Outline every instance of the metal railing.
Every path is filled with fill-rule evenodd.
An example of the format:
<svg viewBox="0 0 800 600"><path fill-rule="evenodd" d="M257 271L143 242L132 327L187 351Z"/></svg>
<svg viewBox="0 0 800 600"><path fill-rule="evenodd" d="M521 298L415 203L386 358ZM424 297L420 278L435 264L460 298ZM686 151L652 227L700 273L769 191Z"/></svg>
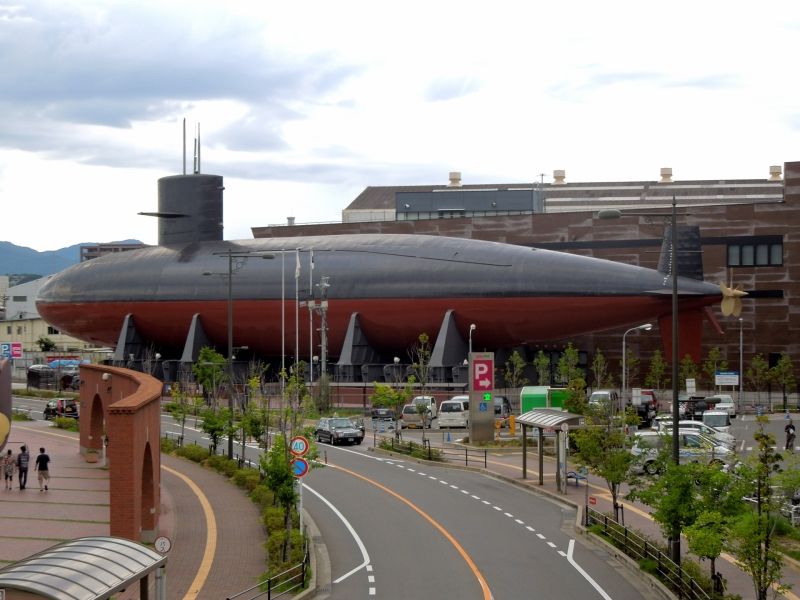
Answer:
<svg viewBox="0 0 800 600"><path fill-rule="evenodd" d="M302 562L290 567L284 571L232 596L228 596L226 600L240 599L245 600L253 600L257 598L276 599L288 594L293 593L298 589L302 589L305 585L310 559L309 544L305 543L304 554ZM244 596L255 591L255 595Z"/></svg>
<svg viewBox="0 0 800 600"><path fill-rule="evenodd" d="M680 598L685 598L689 600L710 600L711 596L685 571L654 544L616 521L609 516L587 507L587 527L594 524L602 525L604 534L619 548L627 555L638 561L646 559L652 560L656 565L656 572L660 580Z"/></svg>
<svg viewBox="0 0 800 600"><path fill-rule="evenodd" d="M420 441L404 441L401 436L384 436L382 440L389 441L392 450L406 454L411 454L416 451L421 451L428 460L440 460L459 464L463 462L464 466L477 465L487 468L488 464L488 450L484 449L463 448L432 445L429 437Z"/></svg>

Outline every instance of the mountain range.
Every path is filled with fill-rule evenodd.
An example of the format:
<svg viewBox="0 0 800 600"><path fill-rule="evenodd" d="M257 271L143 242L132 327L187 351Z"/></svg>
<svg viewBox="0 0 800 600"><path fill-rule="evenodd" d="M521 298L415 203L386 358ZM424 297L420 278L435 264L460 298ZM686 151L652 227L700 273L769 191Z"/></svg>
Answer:
<svg viewBox="0 0 800 600"><path fill-rule="evenodd" d="M95 244L90 242L74 245L56 250L39 252L31 248L18 246L10 242L0 241L0 275L31 274L37 274L43 276L55 273L80 262L80 246ZM125 240L117 243L141 243L136 240Z"/></svg>

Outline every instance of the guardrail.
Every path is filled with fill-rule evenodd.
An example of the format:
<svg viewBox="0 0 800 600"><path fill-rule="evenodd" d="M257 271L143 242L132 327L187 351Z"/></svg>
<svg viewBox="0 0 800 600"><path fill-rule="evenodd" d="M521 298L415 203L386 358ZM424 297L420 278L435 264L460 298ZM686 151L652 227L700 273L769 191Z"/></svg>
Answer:
<svg viewBox="0 0 800 600"><path fill-rule="evenodd" d="M302 562L290 567L284 571L265 580L248 589L226 598L226 600L235 600L241 598L244 600L244 596L256 591L255 595L247 596L246 600L253 600L257 598L265 597L269 600L276 599L293 592L304 587L310 561L310 555L308 543L306 543L304 549L304 554Z"/></svg>
<svg viewBox="0 0 800 600"><path fill-rule="evenodd" d="M655 545L608 516L586 506L586 523L587 527L594 524L602 525L604 534L613 540L615 546L621 549L627 555L638 561L649 559L656 563L656 571L660 579L680 598L685 598L689 600L710 600L711 596L692 578L679 565L675 563Z"/></svg>

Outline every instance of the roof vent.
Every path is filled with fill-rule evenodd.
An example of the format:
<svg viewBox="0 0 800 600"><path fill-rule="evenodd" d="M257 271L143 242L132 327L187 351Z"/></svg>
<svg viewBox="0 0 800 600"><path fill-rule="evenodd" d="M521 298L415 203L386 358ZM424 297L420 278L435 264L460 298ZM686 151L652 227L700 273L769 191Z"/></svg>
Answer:
<svg viewBox="0 0 800 600"><path fill-rule="evenodd" d="M782 176L782 167L779 165L774 165L769 167L770 176L769 181L781 181L782 179L781 174Z"/></svg>
<svg viewBox="0 0 800 600"><path fill-rule="evenodd" d="M660 169L661 178L659 183L672 183L672 168L664 167Z"/></svg>
<svg viewBox="0 0 800 600"><path fill-rule="evenodd" d="M448 187L461 187L461 172L454 171L449 173L449 180Z"/></svg>
<svg viewBox="0 0 800 600"><path fill-rule="evenodd" d="M295 217L291 216L289 217L287 217L287 225L290 226L294 226L295 224Z"/></svg>
<svg viewBox="0 0 800 600"><path fill-rule="evenodd" d="M553 179L554 177L553 185L566 185L565 178L565 170L561 169L553 170Z"/></svg>

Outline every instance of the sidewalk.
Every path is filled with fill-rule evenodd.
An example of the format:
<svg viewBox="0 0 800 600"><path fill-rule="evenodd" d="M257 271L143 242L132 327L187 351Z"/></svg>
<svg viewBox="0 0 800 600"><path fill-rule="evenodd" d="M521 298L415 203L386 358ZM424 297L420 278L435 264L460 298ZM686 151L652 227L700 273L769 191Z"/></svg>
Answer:
<svg viewBox="0 0 800 600"><path fill-rule="evenodd" d="M584 507L588 495L596 500L596 504L591 507L602 513L610 514L613 510L610 493L604 480L590 473L587 481L581 481L577 486L571 478L567 484L567 491L565 495L558 491L555 478L556 464L552 458L544 457L544 484L539 486L538 454L529 450L527 464L527 479L522 479L522 450L506 451L489 452L486 471L516 485L527 487L536 492L545 494L577 507ZM752 598L754 594L752 579L735 565L732 557L724 554L715 564L717 569L727 581L725 590L729 593L738 594L743 598ZM651 539L658 540L664 539L659 526L649 516L649 508L641 504L628 502L622 498L624 525L641 532ZM795 592L787 592L782 596L788 600L800 600L796 593L800 586L800 570L793 564L785 563L783 570L783 583L790 584ZM710 572L710 564L706 561L699 564L706 572ZM684 554L688 551L685 538L681 547ZM571 465L567 470L575 470Z"/></svg>
<svg viewBox="0 0 800 600"><path fill-rule="evenodd" d="M220 475L189 461L162 455L160 535L168 536L172 543L166 569L167 599L191 598L217 600L236 594L256 584L266 570L265 535L260 525L258 509L241 490ZM77 434L53 428L48 421L15 422L6 448L17 454L20 445L27 445L33 458L42 446L51 457L49 490L41 493L31 464L26 490L21 490L15 473L13 490L0 489L0 567L18 561L63 541L94 535L110 536L109 491L109 474L103 463L87 464L79 453ZM214 548L207 545L207 529L204 517L204 502L213 517ZM114 597L120 600L139 599L139 589L137 585Z"/></svg>

